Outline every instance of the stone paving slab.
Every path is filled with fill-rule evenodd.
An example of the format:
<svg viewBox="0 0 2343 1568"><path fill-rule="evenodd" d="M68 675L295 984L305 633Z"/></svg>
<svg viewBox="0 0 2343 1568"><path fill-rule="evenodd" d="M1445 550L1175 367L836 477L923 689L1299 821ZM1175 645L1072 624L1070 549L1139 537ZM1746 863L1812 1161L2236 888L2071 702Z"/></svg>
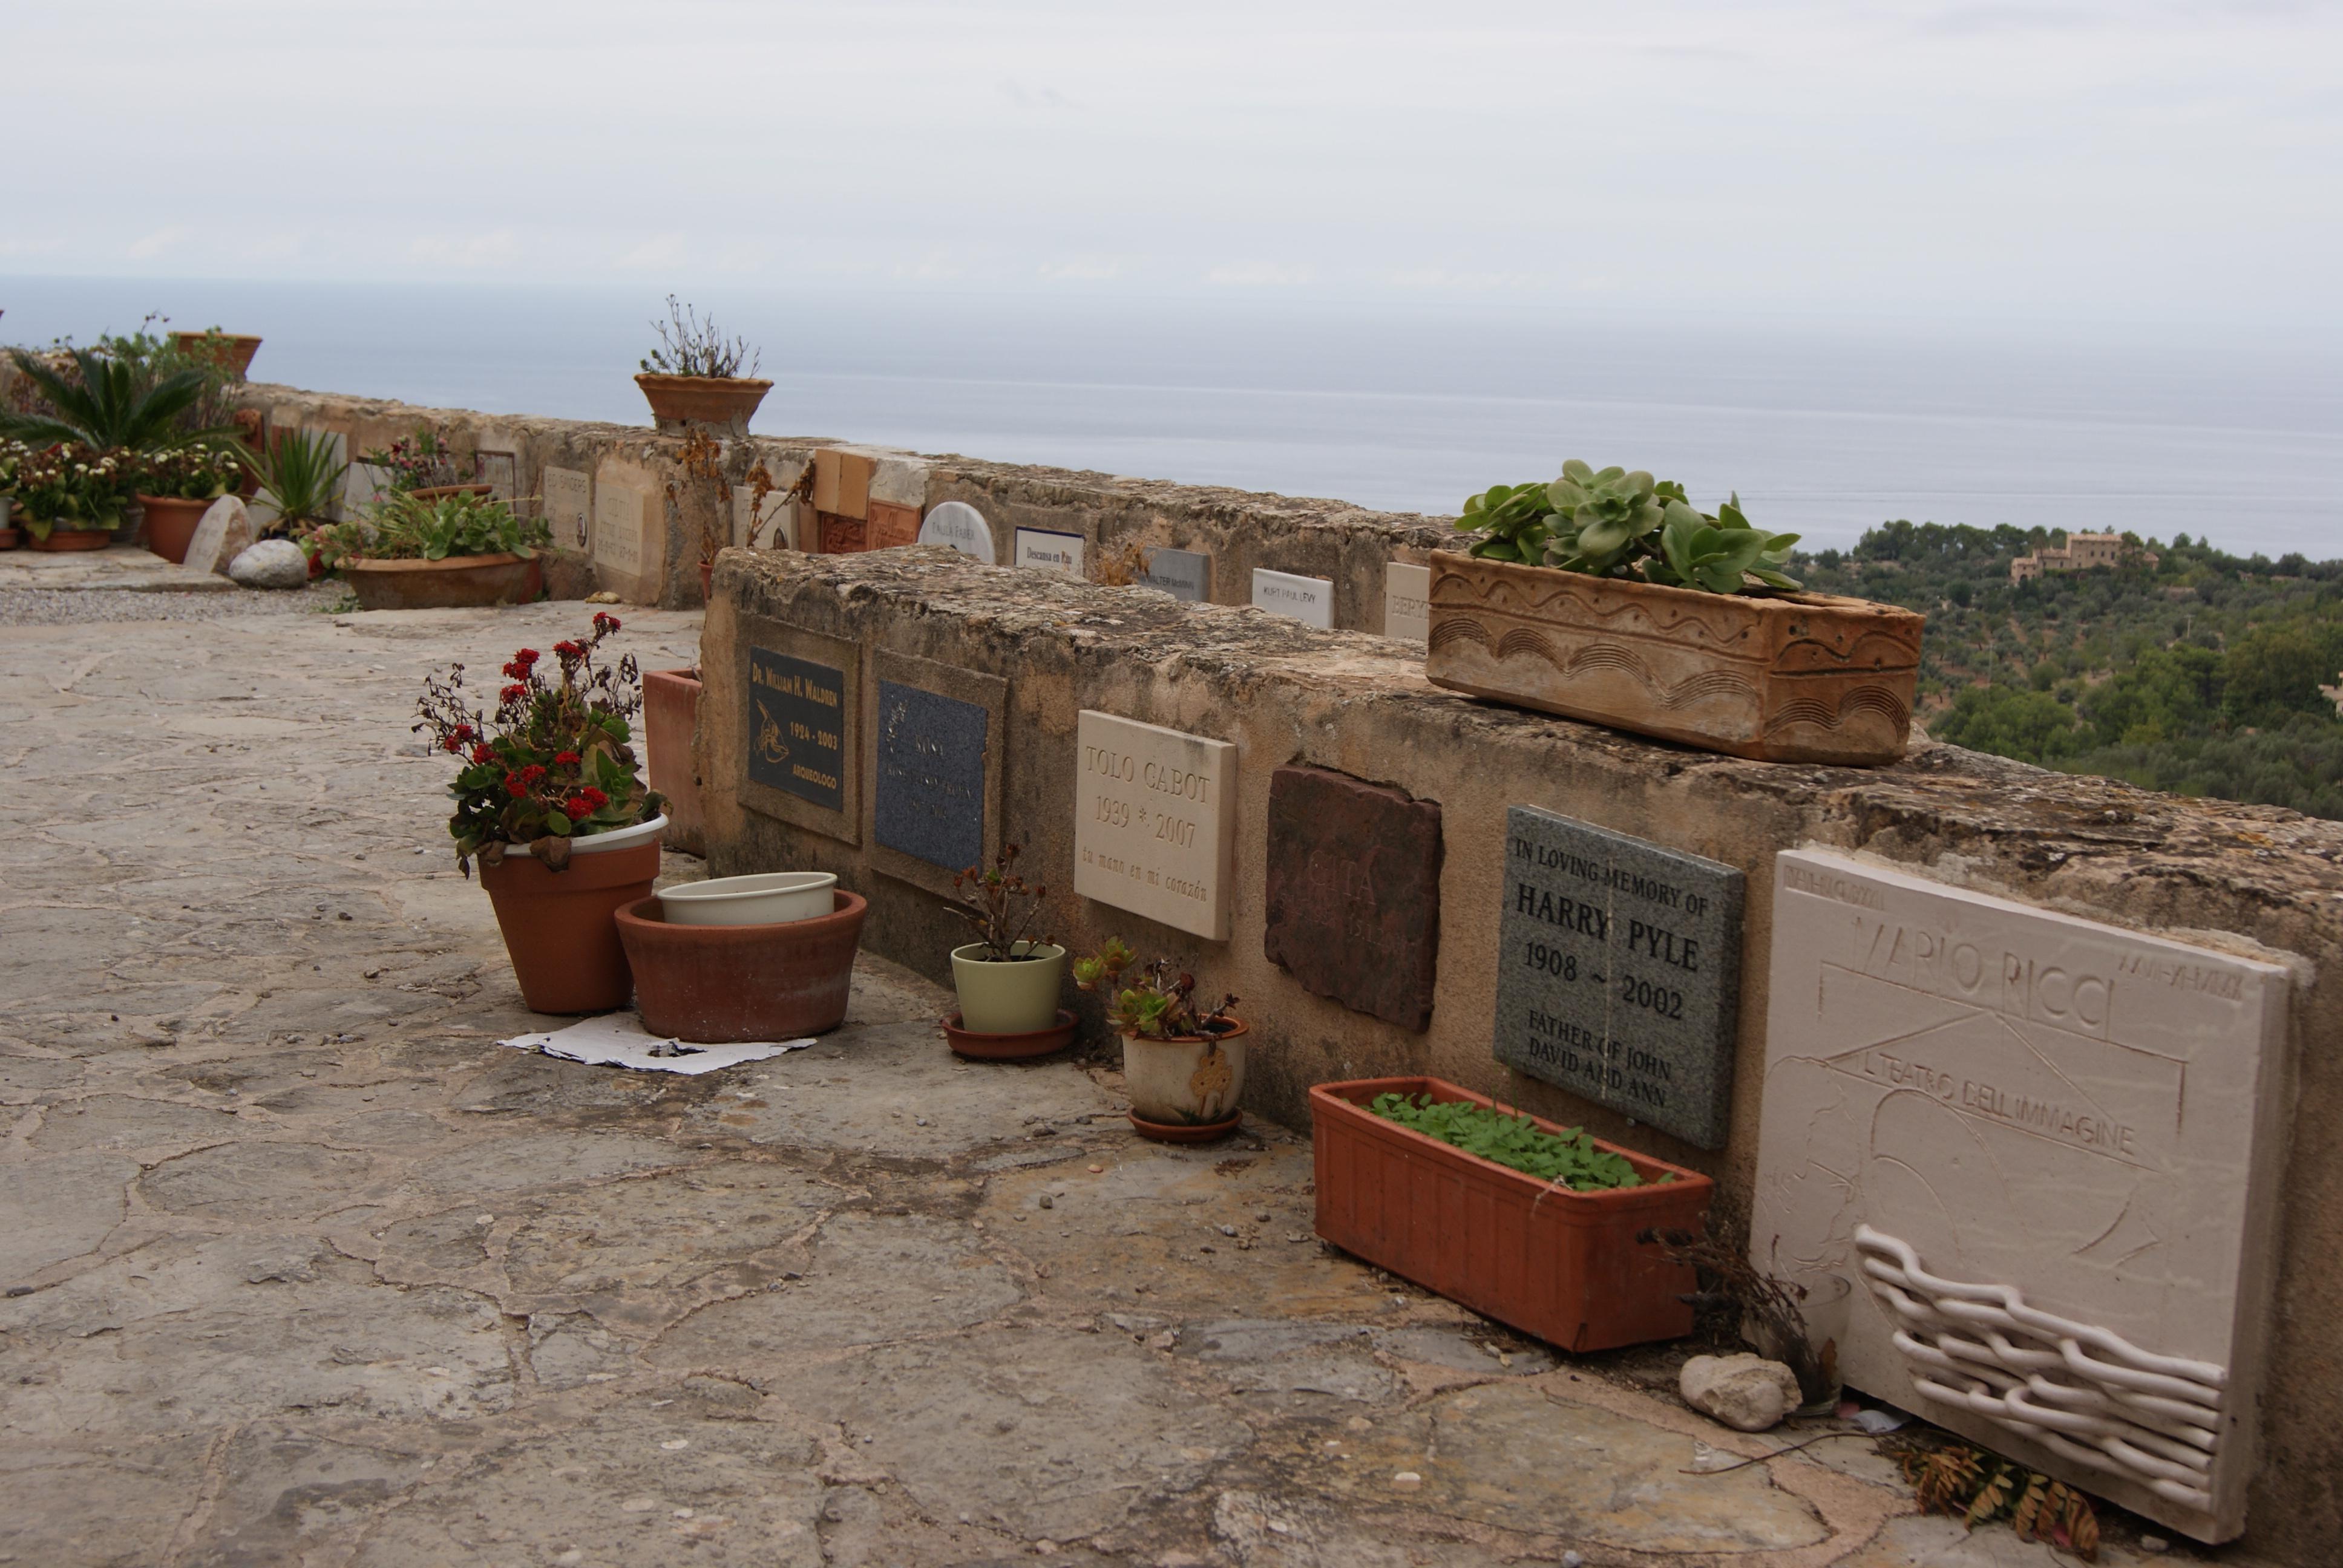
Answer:
<svg viewBox="0 0 2343 1568"><path fill-rule="evenodd" d="M1 629L0 1091L0 1563L223 1565L1113 1564L1171 1568L1467 1568L1530 1561L1864 1568L2048 1562L2045 1550L1919 1518L1868 1442L1840 1441L1722 1474L1690 1473L1702 1447L1756 1459L1784 1440L1725 1432L1667 1398L1674 1353L1563 1358L1315 1242L1308 1143L1272 1126L1212 1149L1163 1149L1133 1140L1104 1056L1013 1066L958 1063L936 1034L944 993L883 961L859 967L847 1025L809 1050L695 1079L632 1074L508 1051L496 1039L541 1023L522 1008L485 898L447 863L440 807L447 772L406 729L420 675L449 657L490 668L520 641L546 647L579 618L577 608ZM689 660L691 618L634 611L620 639L649 665Z"/></svg>
<svg viewBox="0 0 2343 1568"><path fill-rule="evenodd" d="M143 548L118 546L93 551L42 551L23 548L0 551L0 589L42 589L53 591L104 590L172 593L241 593L259 591L244 589L223 576L176 564Z"/></svg>

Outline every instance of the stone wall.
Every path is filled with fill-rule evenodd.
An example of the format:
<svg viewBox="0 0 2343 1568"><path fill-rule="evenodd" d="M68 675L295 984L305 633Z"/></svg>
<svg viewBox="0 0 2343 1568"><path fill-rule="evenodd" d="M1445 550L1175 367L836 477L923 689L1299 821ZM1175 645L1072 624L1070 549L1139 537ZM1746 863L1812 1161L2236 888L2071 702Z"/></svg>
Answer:
<svg viewBox="0 0 2343 1568"><path fill-rule="evenodd" d="M714 873L810 867L832 870L872 901L866 944L943 981L961 929L942 911L934 877L890 873L871 838L871 692L887 660L920 660L991 687L1001 719L990 833L1024 845L1023 870L1051 888L1051 932L1079 950L1112 934L1174 957L1212 990L1234 990L1256 1042L1248 1109L1300 1127L1313 1081L1430 1072L1716 1175L1733 1203L1747 1201L1755 1169L1775 852L1822 845L1923 872L1929 879L2288 966L2291 1164L2273 1227L2278 1260L2276 1317L2249 1546L2293 1563L2331 1562L2343 1525L2331 1432L2343 1429L2343 1368L2328 1320L2343 1282L2343 1171L2328 1155L2343 1123L2343 827L2277 810L2174 799L1924 743L1900 765L1872 770L1761 764L1707 755L1443 692L1426 684L1418 650L1373 635L1314 630L1248 609L1182 605L1160 593L982 567L936 548L845 557L724 554L701 643L706 686L698 739ZM1704 1151L1494 1061L1491 1042L1509 807L1535 806L1724 863L1747 879L1734 1080L1724 1148ZM1312 993L1265 953L1265 852L1273 772L1291 764L1318 766L1439 806L1437 960L1428 1027L1420 1030ZM1234 860L1227 940L1212 940L1074 895L1080 714L1089 709L1234 744ZM747 646L791 647L851 672L847 776L837 812L781 810L747 788Z"/></svg>

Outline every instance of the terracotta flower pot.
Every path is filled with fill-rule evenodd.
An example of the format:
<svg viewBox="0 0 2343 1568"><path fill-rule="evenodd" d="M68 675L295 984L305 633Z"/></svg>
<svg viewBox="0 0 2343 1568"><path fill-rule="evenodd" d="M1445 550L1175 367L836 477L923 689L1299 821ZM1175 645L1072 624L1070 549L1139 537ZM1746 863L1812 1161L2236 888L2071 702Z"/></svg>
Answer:
<svg viewBox="0 0 2343 1568"><path fill-rule="evenodd" d="M567 868L557 873L530 857L508 854L498 865L480 865L480 881L490 899L524 998L531 1010L543 1013L581 1013L610 1010L626 1005L635 983L613 915L622 907L649 898L660 868L660 845L653 840L600 852L573 853Z"/></svg>
<svg viewBox="0 0 2343 1568"><path fill-rule="evenodd" d="M1693 1329L1692 1308L1677 1298L1695 1289L1694 1275L1634 1239L1645 1228L1698 1230L1713 1194L1710 1178L1596 1139L1596 1147L1626 1157L1647 1185L1583 1194L1492 1161L1373 1113L1368 1104L1386 1091L1492 1106L1489 1099L1435 1078L1394 1078L1315 1085L1309 1092L1313 1125L1316 1232L1349 1252L1570 1352L1583 1352L1683 1336ZM1534 1117L1540 1130L1557 1134L1566 1130Z"/></svg>
<svg viewBox="0 0 2343 1568"><path fill-rule="evenodd" d="M345 560L338 569L366 610L438 608L478 608L534 602L541 588L541 564L538 558L500 554L441 559Z"/></svg>
<svg viewBox="0 0 2343 1568"><path fill-rule="evenodd" d="M45 539L33 535L27 530L26 547L35 551L65 552L103 550L114 543L114 532L107 529L70 529L52 528Z"/></svg>
<svg viewBox="0 0 2343 1568"><path fill-rule="evenodd" d="M643 672L643 720L649 786L666 799L669 845L688 854L705 855L704 818L692 747L702 683L689 668Z"/></svg>
<svg viewBox="0 0 2343 1568"><path fill-rule="evenodd" d="M1072 1044L1079 1029L1079 1021L1071 1010L1061 1009L1048 1027L1031 1031L1009 1033L971 1031L964 1028L962 1015L956 1011L941 1020L949 1049L962 1059L982 1060L1025 1060L1052 1054Z"/></svg>
<svg viewBox="0 0 2343 1568"><path fill-rule="evenodd" d="M834 893L834 913L815 919L763 925L690 926L666 922L659 899L647 896L617 911L616 923L635 976L638 1007L647 1030L698 1043L786 1040L827 1031L843 1022L867 902L860 896L840 890Z"/></svg>
<svg viewBox="0 0 2343 1568"><path fill-rule="evenodd" d="M1148 1122L1178 1126L1200 1126L1225 1122L1238 1109L1246 1076L1248 1027L1240 1020L1232 1030L1211 1040L1195 1038L1163 1040L1129 1035L1123 1036L1125 1088L1133 1115Z"/></svg>
<svg viewBox="0 0 2343 1568"><path fill-rule="evenodd" d="M1432 561L1426 675L1437 686L1736 756L1771 761L1871 765L1895 760L1907 746L1924 617L1897 607L1821 595L1732 596L1619 580L1443 552Z"/></svg>
<svg viewBox="0 0 2343 1568"><path fill-rule="evenodd" d="M16 528L11 527L0 527L0 550L18 548L22 538L21 530Z"/></svg>
<svg viewBox="0 0 2343 1568"><path fill-rule="evenodd" d="M180 352L193 356L208 354L239 378L245 377L262 341L259 336L193 332L173 332L170 337Z"/></svg>
<svg viewBox="0 0 2343 1568"><path fill-rule="evenodd" d="M140 495L138 498L146 512L149 549L174 564L184 564L186 555L200 520L212 503L210 498L193 499Z"/></svg>
<svg viewBox="0 0 2343 1568"><path fill-rule="evenodd" d="M634 377L650 406L655 421L661 427L696 423L734 426L743 430L774 383L761 378L688 377L645 373Z"/></svg>

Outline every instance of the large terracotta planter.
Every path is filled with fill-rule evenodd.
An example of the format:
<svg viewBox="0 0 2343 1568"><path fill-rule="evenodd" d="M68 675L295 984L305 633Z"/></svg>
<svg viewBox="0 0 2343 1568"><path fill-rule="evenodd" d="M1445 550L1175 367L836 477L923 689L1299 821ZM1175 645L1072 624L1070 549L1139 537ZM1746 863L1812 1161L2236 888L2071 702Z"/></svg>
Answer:
<svg viewBox="0 0 2343 1568"><path fill-rule="evenodd" d="M144 496L138 498L146 514L148 549L174 564L182 564L202 518L213 500Z"/></svg>
<svg viewBox="0 0 2343 1568"><path fill-rule="evenodd" d="M194 332L173 332L170 337L180 352L192 356L208 355L230 370L238 380L245 377L262 341L260 336Z"/></svg>
<svg viewBox="0 0 2343 1568"><path fill-rule="evenodd" d="M45 539L26 530L26 547L36 551L66 552L103 550L114 543L114 531L107 529L78 529L53 528Z"/></svg>
<svg viewBox="0 0 2343 1568"><path fill-rule="evenodd" d="M497 865L480 864L480 882L489 896L525 1000L533 1012L585 1014L625 1007L635 983L613 915L622 907L648 899L660 869L660 845L655 837L648 842L597 852L573 852L565 870L552 871L533 858L508 854Z"/></svg>
<svg viewBox="0 0 2343 1568"><path fill-rule="evenodd" d="M1208 1126L1228 1121L1237 1114L1246 1076L1248 1028L1241 1020L1230 1031L1210 1039L1193 1038L1162 1040L1128 1035L1123 1036L1124 1086L1134 1116L1148 1122L1173 1126Z"/></svg>
<svg viewBox="0 0 2343 1568"><path fill-rule="evenodd" d="M670 823L667 839L673 848L692 855L705 856L704 816L692 747L702 683L689 668L643 672L644 721L649 787L664 797Z"/></svg>
<svg viewBox="0 0 2343 1568"><path fill-rule="evenodd" d="M1597 1139L1597 1147L1625 1156L1649 1185L1582 1194L1491 1161L1373 1114L1366 1106L1386 1091L1492 1106L1489 1099L1435 1078L1393 1078L1315 1085L1309 1093L1313 1124L1316 1232L1342 1250L1574 1353L1680 1337L1692 1331L1692 1307L1677 1298L1696 1289L1694 1273L1634 1239L1645 1228L1698 1230L1713 1194L1709 1178ZM1533 1119L1548 1133L1566 1131L1543 1119Z"/></svg>
<svg viewBox="0 0 2343 1568"><path fill-rule="evenodd" d="M638 1008L647 1030L698 1043L785 1040L825 1032L844 1021L854 960L868 903L860 896L839 890L831 915L761 926L682 926L665 921L659 899L647 896L617 911L616 922L635 976Z"/></svg>
<svg viewBox="0 0 2343 1568"><path fill-rule="evenodd" d="M533 603L541 589L541 561L508 554L430 559L347 560L337 568L365 609L447 608Z"/></svg>
<svg viewBox="0 0 2343 1568"><path fill-rule="evenodd" d="M655 421L661 426L698 423L735 426L743 430L773 384L769 379L738 377L701 377L644 373L634 377L650 406Z"/></svg>
<svg viewBox="0 0 2343 1568"><path fill-rule="evenodd" d="M14 527L0 527L0 550L13 549L19 548L22 537L21 530Z"/></svg>
<svg viewBox="0 0 2343 1568"><path fill-rule="evenodd" d="M1925 618L1901 608L1822 595L1722 596L1442 552L1432 561L1426 676L1440 687L1762 761L1871 764L1893 761L1906 749Z"/></svg>

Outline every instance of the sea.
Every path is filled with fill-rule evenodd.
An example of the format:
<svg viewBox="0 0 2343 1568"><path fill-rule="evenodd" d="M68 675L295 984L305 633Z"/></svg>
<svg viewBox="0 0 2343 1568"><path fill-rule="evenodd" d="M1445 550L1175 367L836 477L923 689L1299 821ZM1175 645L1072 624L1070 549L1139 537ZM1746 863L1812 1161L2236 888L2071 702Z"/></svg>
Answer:
<svg viewBox="0 0 2343 1568"><path fill-rule="evenodd" d="M1847 545L1885 519L2191 535L2241 555L2343 556L2343 335L2183 329L2157 323L2004 321L1324 300L1280 295L1169 297L871 290L793 293L735 286L695 297L726 331L756 344L773 386L755 430L1351 501L1369 508L1447 516L1488 485L1551 477L1570 457L1679 479L1704 506L1737 493L1753 521L1817 548ZM495 412L647 423L634 374L665 305L659 289L0 276L0 342L29 344L133 329L152 311L181 329L216 326L265 337L253 377L304 387Z"/></svg>

